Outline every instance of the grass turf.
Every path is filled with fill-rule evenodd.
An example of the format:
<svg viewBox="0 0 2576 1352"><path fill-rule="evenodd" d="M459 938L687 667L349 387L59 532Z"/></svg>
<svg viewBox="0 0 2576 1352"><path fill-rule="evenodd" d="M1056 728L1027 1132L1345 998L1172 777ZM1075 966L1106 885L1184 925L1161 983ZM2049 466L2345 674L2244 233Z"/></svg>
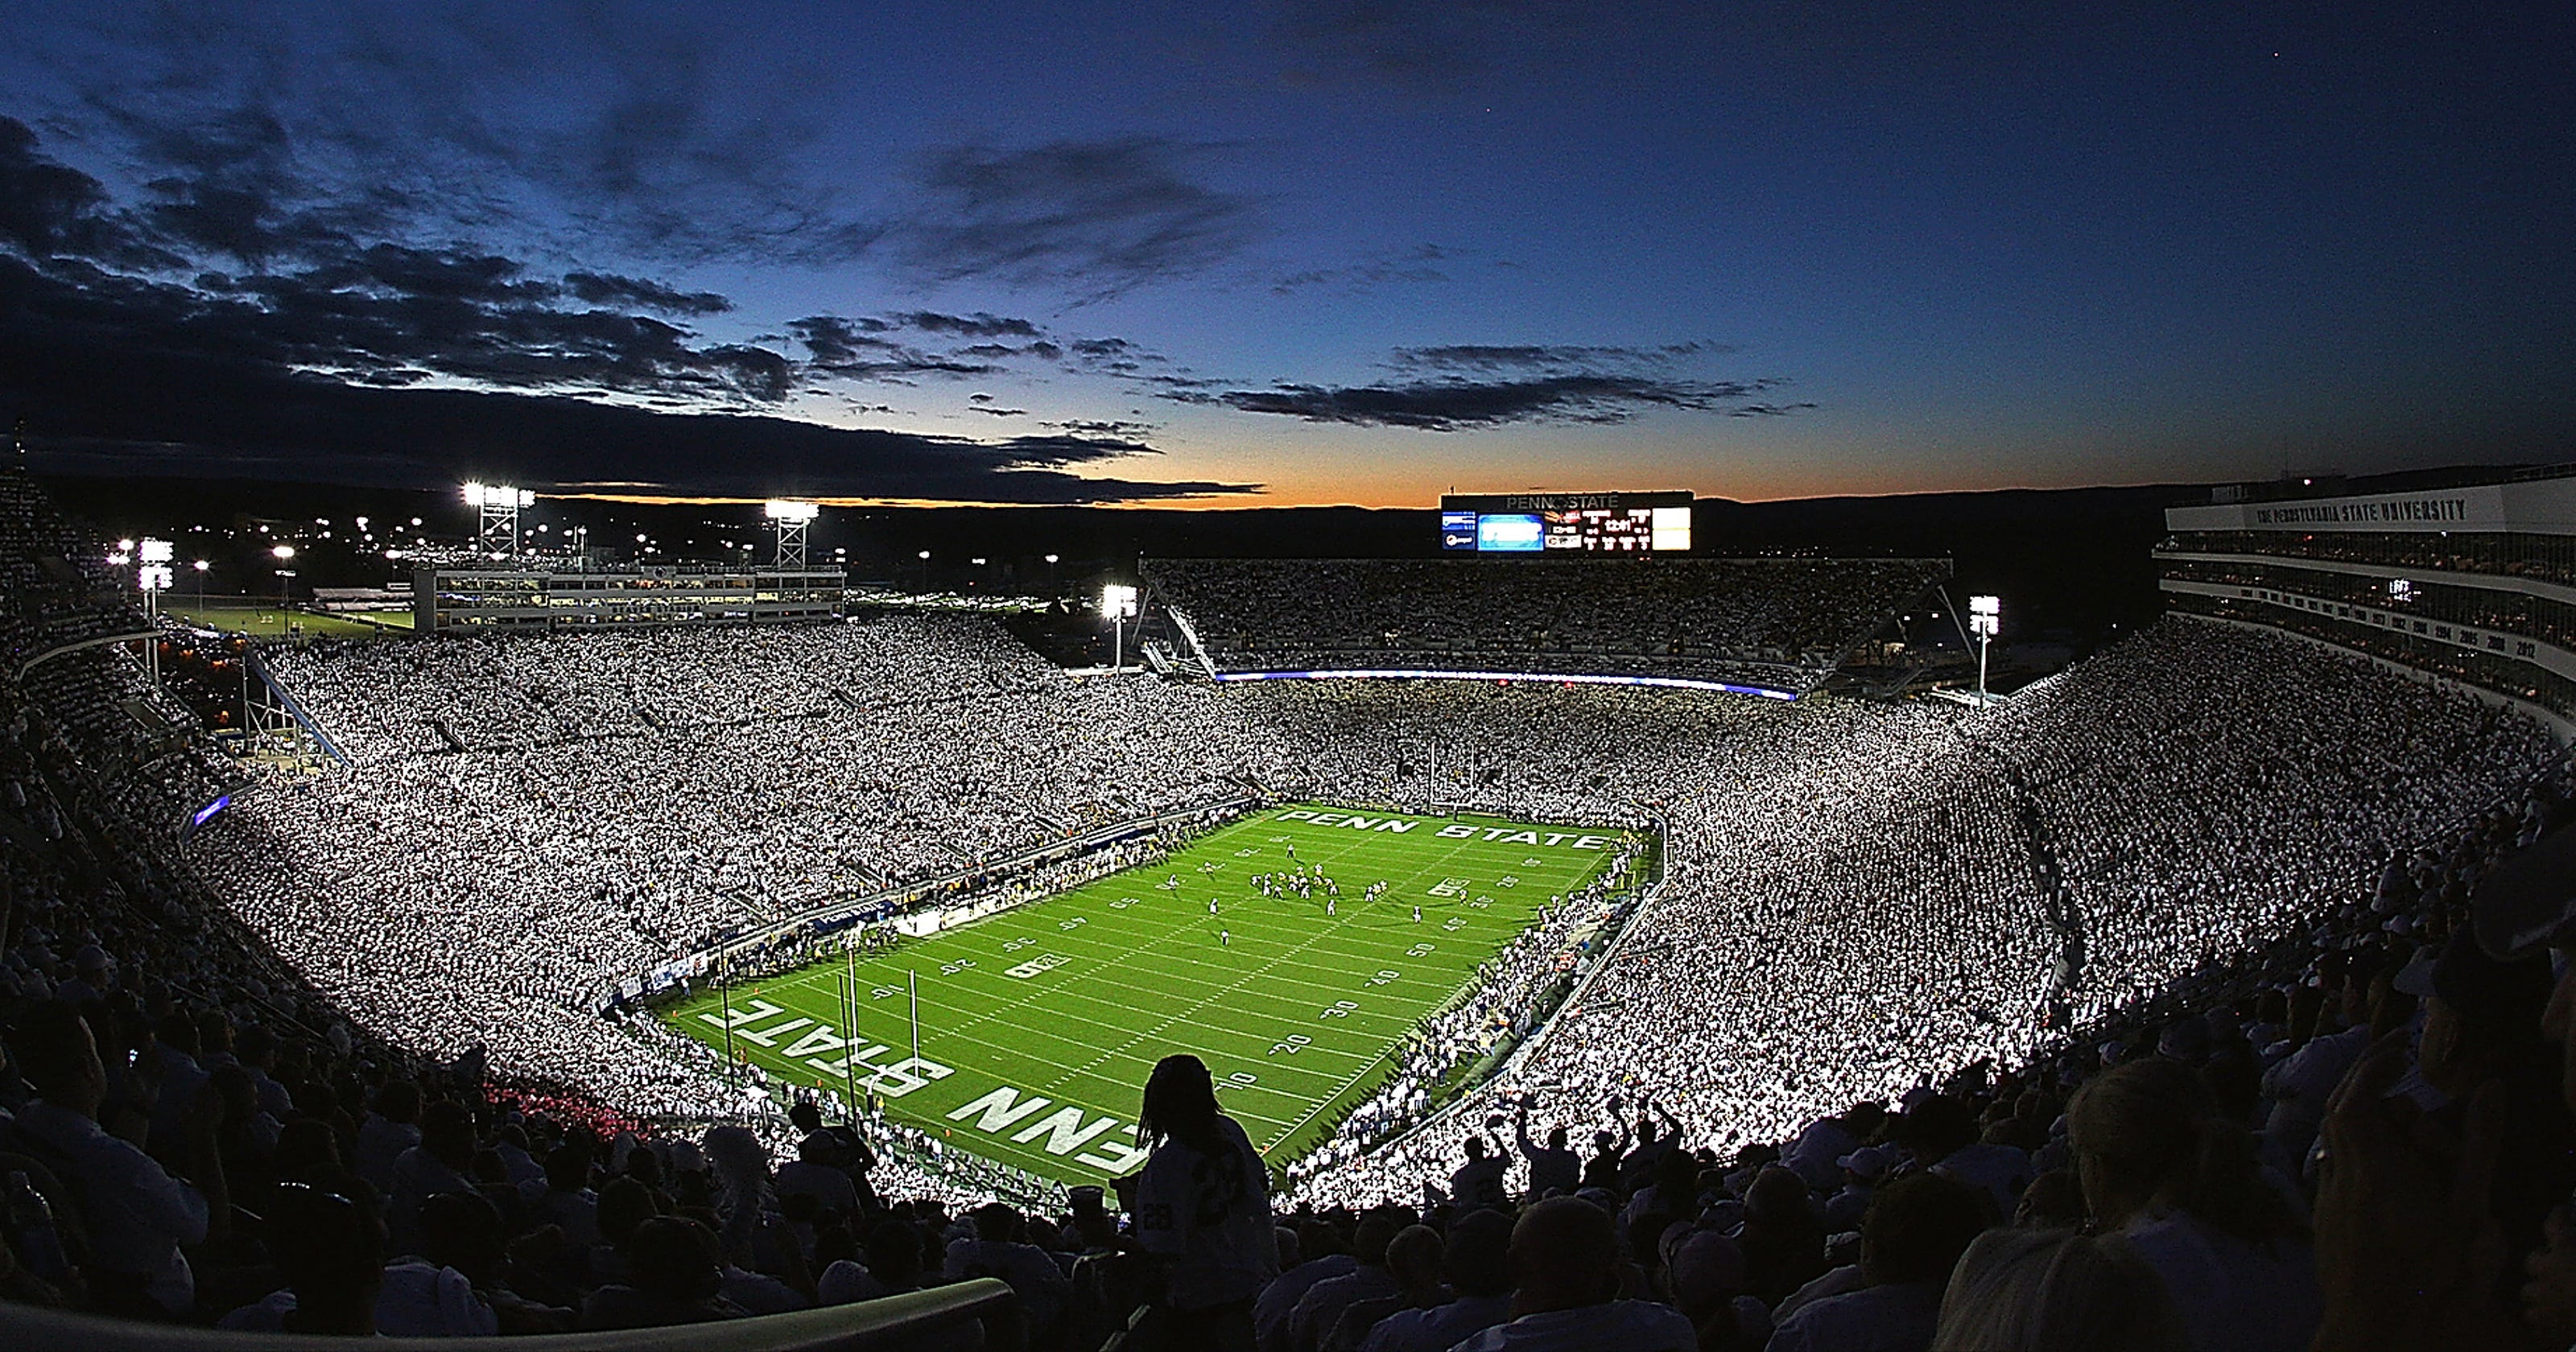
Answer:
<svg viewBox="0 0 2576 1352"><path fill-rule="evenodd" d="M1054 896L856 959L857 998L844 1020L842 958L720 991L705 988L663 1011L674 1026L722 1050L730 1020L732 1051L797 1084L839 1096L853 1073L862 1095L875 1086L887 1114L970 1152L1067 1183L1096 1183L1135 1167L1134 1118L1147 1072L1166 1053L1193 1051L1209 1064L1227 1108L1277 1168L1313 1147L1346 1106L1369 1096L1392 1071L1389 1053L1422 1021L1475 981L1475 969L1528 927L1540 907L1591 879L1617 851L1620 832L1473 816L1419 817L1308 806L1258 811L1195 840L1160 863L1109 875ZM1320 883L1310 898L1259 895L1251 879L1293 867L1320 866L1342 889L1330 913ZM920 1062L911 1061L908 978L920 989ZM1390 885L1374 902L1361 896L1376 881Z"/></svg>
<svg viewBox="0 0 2576 1352"><path fill-rule="evenodd" d="M391 631L406 633L413 627L410 612L383 612L362 620L308 611L229 604L179 603L163 602L162 610L205 628L260 637L279 637L288 634L290 624L300 625L304 634L315 637L375 637Z"/></svg>

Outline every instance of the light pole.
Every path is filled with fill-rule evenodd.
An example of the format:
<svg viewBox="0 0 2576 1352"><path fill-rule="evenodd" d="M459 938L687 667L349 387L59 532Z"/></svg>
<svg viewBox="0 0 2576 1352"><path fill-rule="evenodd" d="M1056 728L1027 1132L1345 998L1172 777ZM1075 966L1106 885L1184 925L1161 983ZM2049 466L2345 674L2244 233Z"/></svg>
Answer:
<svg viewBox="0 0 2576 1352"><path fill-rule="evenodd" d="M158 654L158 595L171 587L174 577L170 564L173 557L173 545L168 541L146 538L140 541L138 555L137 582L145 601L145 609L154 636L147 641L147 666L156 691L161 682Z"/></svg>
<svg viewBox="0 0 2576 1352"><path fill-rule="evenodd" d="M1990 701L1987 689L1988 649L1992 638L2000 632L2000 598L1990 595L1969 597L1970 627L1979 642L1979 701L1981 706Z"/></svg>
<svg viewBox="0 0 2576 1352"><path fill-rule="evenodd" d="M931 557L931 551L925 549L918 552L917 556L921 563L921 592L926 595L929 591L928 580L928 568Z"/></svg>
<svg viewBox="0 0 2576 1352"><path fill-rule="evenodd" d="M1137 589L1131 585L1111 583L1104 587L1101 602L1101 613L1113 620L1113 671L1123 670L1123 622L1137 614Z"/></svg>
<svg viewBox="0 0 2576 1352"><path fill-rule="evenodd" d="M281 627L285 624L284 613L288 608L290 580L296 575L293 569L281 566L277 570L280 586ZM272 548L270 555L282 565L292 561L297 554L293 545L280 543Z"/></svg>

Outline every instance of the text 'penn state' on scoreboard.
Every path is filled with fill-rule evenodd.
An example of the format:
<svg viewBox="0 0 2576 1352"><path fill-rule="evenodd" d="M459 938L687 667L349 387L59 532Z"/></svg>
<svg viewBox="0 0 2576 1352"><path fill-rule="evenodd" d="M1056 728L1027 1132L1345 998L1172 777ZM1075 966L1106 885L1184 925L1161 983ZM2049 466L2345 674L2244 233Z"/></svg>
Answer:
<svg viewBox="0 0 2576 1352"><path fill-rule="evenodd" d="M1693 493L1687 491L1651 492L1539 493L1441 496L1441 530L1443 551L1509 554L1626 553L1688 552L1691 548Z"/></svg>

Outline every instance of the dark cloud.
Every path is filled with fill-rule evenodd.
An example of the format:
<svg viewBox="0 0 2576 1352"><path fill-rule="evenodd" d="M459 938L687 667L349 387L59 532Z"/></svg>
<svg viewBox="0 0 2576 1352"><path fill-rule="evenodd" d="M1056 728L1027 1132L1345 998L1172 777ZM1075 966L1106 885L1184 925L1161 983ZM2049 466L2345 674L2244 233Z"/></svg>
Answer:
<svg viewBox="0 0 2576 1352"><path fill-rule="evenodd" d="M1160 425L1141 421L1069 419L1046 422L1041 425L1082 435L1122 438L1134 438L1146 436L1159 429Z"/></svg>
<svg viewBox="0 0 2576 1352"><path fill-rule="evenodd" d="M1025 409L1004 407L990 404L978 404L970 406L970 411L1001 417L1012 417L1025 416L1029 411Z"/></svg>
<svg viewBox="0 0 2576 1352"><path fill-rule="evenodd" d="M1085 478L1078 470L1155 451L1136 437L1055 433L994 440L834 428L756 413L843 372L886 380L917 371L978 375L996 368L904 345L888 320L810 316L786 327L811 361L754 343L713 342L644 309L710 313L725 299L598 272L538 276L519 260L486 251L358 240L284 212L246 188L233 215L170 217L161 207L219 201L221 185L155 185L148 211L120 210L94 177L43 157L23 124L0 124L0 421L23 417L65 466L95 472L220 473L347 482L437 484L460 472L507 472L531 483L646 483L675 494L817 494L1027 502L1113 501L1253 491L1256 485ZM217 179L253 155L213 142L193 152ZM982 315L964 324L1009 327Z"/></svg>
<svg viewBox="0 0 2576 1352"><path fill-rule="evenodd" d="M1217 382L1184 372L1130 372L1123 376L1142 391L1173 402L1217 406L1313 421L1440 431L1535 423L1615 424L1654 409L1753 416L1786 414L1815 406L1761 401L1759 396L1786 383L1774 378L1746 380L1709 378L1690 369L1734 349L1726 344L1696 340L1644 346L1568 344L1452 344L1395 349L1384 364L1399 378L1371 384L1339 386L1283 381L1266 388L1243 388L1240 382Z"/></svg>
<svg viewBox="0 0 2576 1352"><path fill-rule="evenodd" d="M182 261L147 241L135 221L112 208L104 185L89 174L38 155L36 134L22 122L0 116L0 241L31 258L78 257L129 266L171 267Z"/></svg>
<svg viewBox="0 0 2576 1352"><path fill-rule="evenodd" d="M829 136L835 100L814 98L825 72L776 71L756 82L724 69L716 22L678 13L635 24L606 7L460 4L431 7L325 6L284 23L263 11L164 5L69 30L79 37L25 48L76 93L82 116L161 191L149 211L155 227L254 268L270 266L314 230L444 239L502 224L571 245L690 263L728 257L795 263L841 262L866 251L883 227L804 154Z"/></svg>
<svg viewBox="0 0 2576 1352"><path fill-rule="evenodd" d="M1019 318L998 317L981 311L966 317L927 311L913 311L886 316L886 322L926 332L981 338L1018 337L1035 339L1042 336L1041 330L1031 321Z"/></svg>
<svg viewBox="0 0 2576 1352"><path fill-rule="evenodd" d="M1391 283L1429 283L1447 281L1449 274L1436 265L1464 257L1463 251L1426 243L1408 250L1377 255L1349 266L1303 270L1281 276L1270 284L1275 295L1290 295L1307 289L1324 289L1347 294L1357 294Z"/></svg>
<svg viewBox="0 0 2576 1352"><path fill-rule="evenodd" d="M1464 372L1590 370L1606 365L1663 365L1695 356L1721 355L1735 351L1731 346L1694 341L1647 347L1580 345L1515 345L1465 344L1396 349L1387 364L1395 369Z"/></svg>
<svg viewBox="0 0 2576 1352"><path fill-rule="evenodd" d="M1649 408L1723 412L1767 387L1768 382L1662 380L1633 375L1579 374L1490 381L1442 380L1352 387L1282 384L1266 390L1170 391L1161 396L1179 402L1222 405L1247 412L1289 416L1309 421L1444 431L1522 423L1620 423Z"/></svg>
<svg viewBox="0 0 2576 1352"><path fill-rule="evenodd" d="M767 496L781 493L1010 502L1109 502L1258 491L1258 485L1087 477L1078 471L1155 453L1137 438L1056 433L993 440L831 427L761 414L664 411L551 394L376 387L297 372L205 345L142 343L124 331L82 335L26 318L19 291L23 265L0 263L0 421L22 417L53 468L83 472L218 475L429 487L469 474L507 475L541 489L559 484L621 482L675 495Z"/></svg>
<svg viewBox="0 0 2576 1352"><path fill-rule="evenodd" d="M885 238L900 264L924 280L941 283L980 278L1021 286L1068 286L1087 299L1105 299L1146 284L1199 274L1236 254L1259 230L1253 201L1199 182L1192 161L1204 159L1213 149L1156 137L1138 136L1102 141L1062 141L1009 150L980 145L951 146L925 157L910 176L916 200L889 223Z"/></svg>
<svg viewBox="0 0 2576 1352"><path fill-rule="evenodd" d="M647 280L602 273L575 271L565 275L565 288L578 299L591 304L627 305L674 315L703 316L728 312L734 308L732 302L722 295L705 292L685 292Z"/></svg>
<svg viewBox="0 0 2576 1352"><path fill-rule="evenodd" d="M969 360L958 355L925 350L884 336L892 327L874 319L816 315L792 321L786 326L789 336L807 349L813 369L842 378L899 382L918 375L960 377L995 374L1002 368L987 360Z"/></svg>
<svg viewBox="0 0 2576 1352"><path fill-rule="evenodd" d="M855 367L870 353L897 350L900 345L876 336L866 322L828 315L816 315L793 320L785 326L788 334L807 348L815 364L826 369L839 370Z"/></svg>

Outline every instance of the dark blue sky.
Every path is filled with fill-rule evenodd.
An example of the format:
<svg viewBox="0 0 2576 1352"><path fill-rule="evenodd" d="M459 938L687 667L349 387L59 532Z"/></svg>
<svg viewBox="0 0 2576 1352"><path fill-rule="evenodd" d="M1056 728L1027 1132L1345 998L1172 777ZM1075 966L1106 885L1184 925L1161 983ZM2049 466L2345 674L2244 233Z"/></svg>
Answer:
<svg viewBox="0 0 2576 1352"><path fill-rule="evenodd" d="M778 6L282 4L223 18L190 6L62 6L17 16L0 72L0 399L61 465L431 484L478 473L647 494L815 494L896 499L1423 503L1443 488L1686 487L1728 497L2192 479L2576 456L2576 21L2564 4L2443 11L2299 6L1577 5L1330 0L1260 5Z"/></svg>

